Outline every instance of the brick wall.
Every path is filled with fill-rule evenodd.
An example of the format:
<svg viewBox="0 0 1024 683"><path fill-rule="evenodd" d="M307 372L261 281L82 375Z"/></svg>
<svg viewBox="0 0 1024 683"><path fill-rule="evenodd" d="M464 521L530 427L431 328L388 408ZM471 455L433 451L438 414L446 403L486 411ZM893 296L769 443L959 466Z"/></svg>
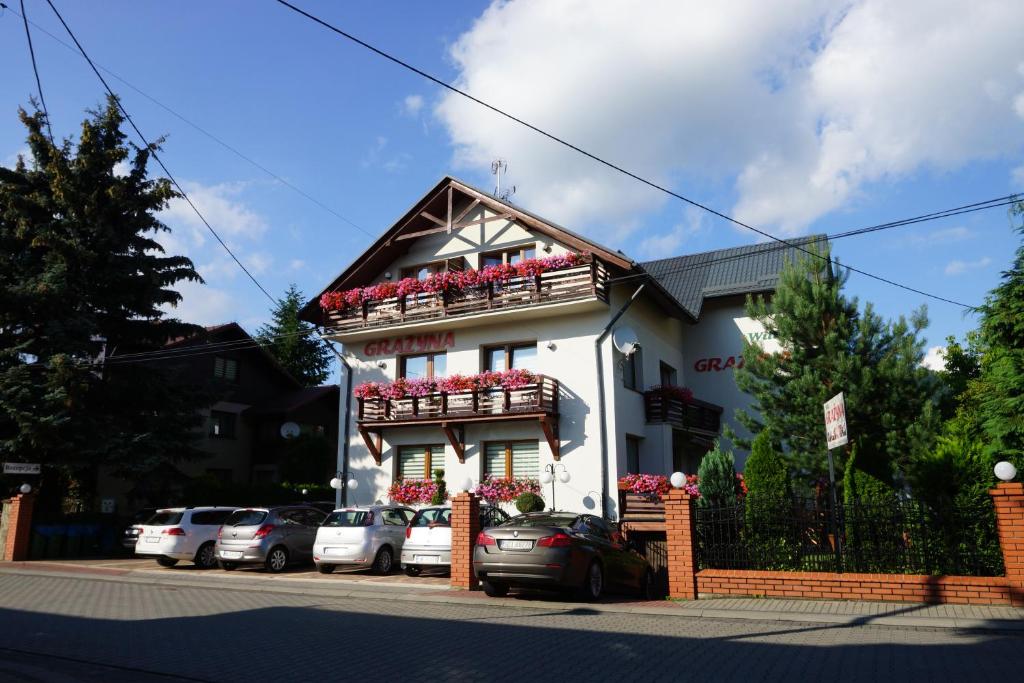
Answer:
<svg viewBox="0 0 1024 683"><path fill-rule="evenodd" d="M669 597L677 599L697 599L697 571L695 547L696 525L696 516L693 498L680 489L672 489L665 497L665 506Z"/></svg>
<svg viewBox="0 0 1024 683"><path fill-rule="evenodd" d="M1024 607L1024 482L1002 482L990 491L996 511L996 527L1003 555L1006 579L1012 590L1011 599L1014 606Z"/></svg>
<svg viewBox="0 0 1024 683"><path fill-rule="evenodd" d="M0 558L4 561L20 561L28 559L32 515L35 501L35 495L31 494L20 494L4 502L8 519L7 534Z"/></svg>
<svg viewBox="0 0 1024 683"><path fill-rule="evenodd" d="M479 584L473 573L473 551L477 535L480 530L479 507L479 498L467 491L455 496L452 500L451 528L452 532L451 563L451 571L450 586L468 590L479 590Z"/></svg>

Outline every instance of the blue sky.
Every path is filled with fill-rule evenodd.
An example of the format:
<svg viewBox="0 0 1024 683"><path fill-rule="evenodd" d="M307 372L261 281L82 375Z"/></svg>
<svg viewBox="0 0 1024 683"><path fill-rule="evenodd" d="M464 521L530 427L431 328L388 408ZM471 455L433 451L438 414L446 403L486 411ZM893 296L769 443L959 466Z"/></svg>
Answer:
<svg viewBox="0 0 1024 683"><path fill-rule="evenodd" d="M1024 8L1013 2L950 3L939 12L932 3L788 1L784 12L752 1L721 9L698 2L654 2L626 12L618 3L583 2L333 3L305 0L298 4L390 52L588 149L781 236L841 231L1024 190L1024 50L1014 29L1024 24ZM227 150L116 79L109 80L147 136L167 135L163 158L212 223L273 293L293 282L312 296L446 172L490 189L490 158L506 157L519 204L644 260L753 242L757 237L657 194L451 96L431 84L268 1L56 3L94 60L363 228L358 230ZM1018 242L1003 208L841 241L834 248L842 262L966 303L979 303L1009 264ZM181 316L207 324L235 319L253 331L267 316L267 303L180 204L164 215L174 232L164 244L194 259L208 285L186 288ZM102 101L101 87L78 55L35 28L36 53L55 134L74 135L84 110ZM36 91L20 19L10 10L0 15L0 56L5 66L0 98L0 163L9 164L26 145L15 111ZM854 274L847 289L891 318L929 303L929 347L975 326L961 310ZM44 1L27 0L29 18L66 42L67 38Z"/></svg>

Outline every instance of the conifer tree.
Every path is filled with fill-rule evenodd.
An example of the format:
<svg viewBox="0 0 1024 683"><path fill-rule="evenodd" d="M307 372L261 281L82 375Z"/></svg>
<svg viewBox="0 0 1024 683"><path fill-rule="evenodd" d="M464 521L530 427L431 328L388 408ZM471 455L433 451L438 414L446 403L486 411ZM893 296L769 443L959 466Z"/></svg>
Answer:
<svg viewBox="0 0 1024 683"><path fill-rule="evenodd" d="M698 500L698 504L704 507L711 506L715 507L733 505L736 501L736 476L733 453L729 451L723 451L717 441L714 448L702 457L698 472L698 488L701 496Z"/></svg>
<svg viewBox="0 0 1024 683"><path fill-rule="evenodd" d="M304 386L318 386L328 378L333 356L327 344L316 336L313 327L299 319L299 312L302 307L304 298L302 292L298 290L295 284L291 284L283 297L272 312L272 321L258 330L256 338L278 361L291 374Z"/></svg>

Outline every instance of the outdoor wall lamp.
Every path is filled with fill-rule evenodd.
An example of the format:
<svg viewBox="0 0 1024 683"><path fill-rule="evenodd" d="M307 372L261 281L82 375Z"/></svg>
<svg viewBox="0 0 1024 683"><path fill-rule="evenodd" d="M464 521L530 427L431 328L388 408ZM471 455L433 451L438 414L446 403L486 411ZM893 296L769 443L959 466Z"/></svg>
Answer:
<svg viewBox="0 0 1024 683"><path fill-rule="evenodd" d="M473 482L471 478L467 477L460 483L461 491L468 492L472 492Z"/></svg>
<svg viewBox="0 0 1024 683"><path fill-rule="evenodd" d="M681 472L673 472L670 477L670 482L673 488L680 489L684 487L686 483L687 479L685 473Z"/></svg>
<svg viewBox="0 0 1024 683"><path fill-rule="evenodd" d="M19 491L23 494L28 494L32 491L32 487L29 483L24 483L19 487Z"/></svg>
<svg viewBox="0 0 1024 683"><path fill-rule="evenodd" d="M1001 461L995 465L994 470L995 476L1002 481L1008 482L1014 479L1017 474L1017 469L1012 463L1005 461Z"/></svg>
<svg viewBox="0 0 1024 683"><path fill-rule="evenodd" d="M539 480L544 484L551 484L552 491L550 511L555 511L555 487L554 483L557 471L557 477L560 482L567 483L572 479L564 464L558 463L546 464Z"/></svg>
<svg viewBox="0 0 1024 683"><path fill-rule="evenodd" d="M351 490L354 490L358 488L358 482L354 478L350 478L346 483L340 477L335 477L330 480L331 489L340 490L346 486Z"/></svg>
<svg viewBox="0 0 1024 683"><path fill-rule="evenodd" d="M377 366L378 368L382 369L386 369L387 365L386 361L380 360L382 361L378 361Z"/></svg>

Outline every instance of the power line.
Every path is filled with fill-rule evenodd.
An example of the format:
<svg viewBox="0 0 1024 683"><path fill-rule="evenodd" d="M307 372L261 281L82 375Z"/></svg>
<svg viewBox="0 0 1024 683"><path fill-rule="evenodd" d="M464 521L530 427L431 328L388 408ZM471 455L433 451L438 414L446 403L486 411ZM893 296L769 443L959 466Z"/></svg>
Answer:
<svg viewBox="0 0 1024 683"><path fill-rule="evenodd" d="M229 143L215 135L169 106L131 83L110 69L100 64L96 64L100 69L143 97L150 101L243 160L295 192L325 211L354 228L373 238L378 237L369 231L299 187L247 155ZM26 19L25 15L19 15L38 30L69 50L78 54L77 49L38 24Z"/></svg>
<svg viewBox="0 0 1024 683"><path fill-rule="evenodd" d="M35 54L29 24L25 10L24 0L20 0L21 8L21 17L23 20L25 32L31 59L32 68L34 73L41 104L46 120L48 134L52 146L54 145L54 141L50 119L45 101Z"/></svg>
<svg viewBox="0 0 1024 683"><path fill-rule="evenodd" d="M826 257L808 250L746 223L658 184L567 141L466 92L422 70L298 7L285 0L275 0L280 4L335 33L400 66L434 83L439 86L474 102L602 165L652 188L718 217L770 239L824 260ZM972 306L927 292L847 265L848 270L917 294L970 309Z"/></svg>
<svg viewBox="0 0 1024 683"><path fill-rule="evenodd" d="M148 151L158 163L170 181L178 190L183 198L222 247L249 278L264 294L274 304L278 304L277 300L267 291L237 257L203 215L189 197L183 188L174 177L157 153L155 147L149 143L121 102L119 97L113 91L82 46L51 0L46 0L49 5L93 71L117 105L122 114L132 127Z"/></svg>

